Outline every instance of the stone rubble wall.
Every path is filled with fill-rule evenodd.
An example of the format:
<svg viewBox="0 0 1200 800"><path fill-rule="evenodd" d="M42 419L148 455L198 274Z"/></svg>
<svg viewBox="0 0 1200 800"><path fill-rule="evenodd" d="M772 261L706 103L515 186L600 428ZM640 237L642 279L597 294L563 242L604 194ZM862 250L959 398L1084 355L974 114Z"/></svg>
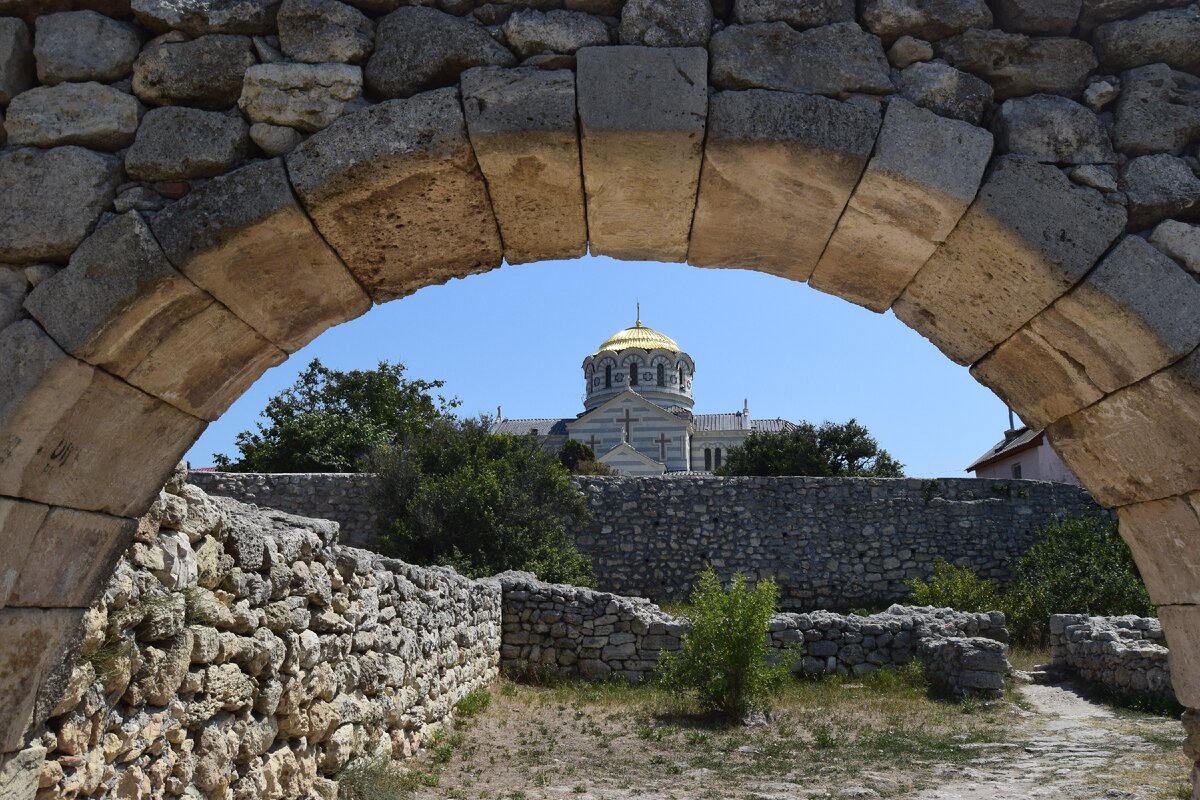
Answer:
<svg viewBox="0 0 1200 800"><path fill-rule="evenodd" d="M1052 665L1075 672L1085 683L1097 685L1118 695L1131 696L1145 695L1174 702L1176 698L1172 685L1168 660L1168 649L1161 623L1158 619L1133 616L1098 617L1076 614L1051 616L1049 623L1049 640Z"/></svg>
<svg viewBox="0 0 1200 800"><path fill-rule="evenodd" d="M337 789L329 779L359 755L379 753L407 757L450 715L454 704L472 689L487 685L498 673L501 595L495 583L472 581L446 568L421 568L337 544L337 523L298 517L213 496L178 479L169 484L139 529L101 599L86 615L81 657L43 732L18 760L25 766L0 796L22 800L89 797L333 798Z"/></svg>
<svg viewBox="0 0 1200 800"><path fill-rule="evenodd" d="M778 614L770 621L770 644L791 660L793 673L809 675L861 675L919 660L934 684L956 696L994 697L1002 692L1008 668L1005 620L1003 613L967 614L947 609L893 606L885 612L866 617L846 616L821 611L804 614ZM644 598L626 597L579 587L543 583L530 573L508 572L496 577L503 589L502 667L519 673L529 670L578 676L590 680L616 678L638 683L652 676L662 652L678 651L690 625L685 617L675 618Z"/></svg>

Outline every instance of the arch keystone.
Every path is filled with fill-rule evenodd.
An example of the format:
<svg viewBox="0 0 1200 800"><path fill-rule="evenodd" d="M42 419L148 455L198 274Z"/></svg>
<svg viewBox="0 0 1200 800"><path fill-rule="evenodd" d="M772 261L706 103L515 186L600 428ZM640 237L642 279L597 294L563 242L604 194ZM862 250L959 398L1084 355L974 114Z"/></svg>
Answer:
<svg viewBox="0 0 1200 800"><path fill-rule="evenodd" d="M666 48L637 46L587 47L577 51L577 96L589 239L593 254L633 260L685 261L695 206L707 114L707 51L702 48Z"/></svg>
<svg viewBox="0 0 1200 800"><path fill-rule="evenodd" d="M976 195L992 151L992 134L962 121L943 117L898 98L890 99L873 155L809 281L813 288L832 293L877 312L886 311L939 246L948 237Z"/></svg>
<svg viewBox="0 0 1200 800"><path fill-rule="evenodd" d="M485 184L469 142L457 88L446 88L419 94L407 99L387 101L342 118L307 141L287 156L287 166L293 185L320 232L378 303L404 296L422 287L498 267L502 258L500 239Z"/></svg>
<svg viewBox="0 0 1200 800"><path fill-rule="evenodd" d="M693 265L752 268L799 281L808 280L866 164L881 124L878 110L816 96L764 90L718 92L712 96L699 193L687 261Z"/></svg>
<svg viewBox="0 0 1200 800"><path fill-rule="evenodd" d="M287 356L172 267L143 219L135 212L130 212L101 227L74 252L68 267L40 283L25 301L26 309L68 353L116 375L194 416L214 420L268 368L283 361Z"/></svg>
<svg viewBox="0 0 1200 800"><path fill-rule="evenodd" d="M964 366L976 362L1081 279L1123 230L1127 219L1123 208L1107 203L1100 191L1073 185L1059 169L1019 156L1004 156L996 160L992 173L955 229L914 278L892 308L898 318L930 340L951 359Z"/></svg>
<svg viewBox="0 0 1200 800"><path fill-rule="evenodd" d="M505 260L512 264L541 260L578 258L587 252L587 237L577 124L574 74L568 70L549 71L535 68L510 69L483 67L469 70L460 77L468 134L487 184L504 247Z"/></svg>

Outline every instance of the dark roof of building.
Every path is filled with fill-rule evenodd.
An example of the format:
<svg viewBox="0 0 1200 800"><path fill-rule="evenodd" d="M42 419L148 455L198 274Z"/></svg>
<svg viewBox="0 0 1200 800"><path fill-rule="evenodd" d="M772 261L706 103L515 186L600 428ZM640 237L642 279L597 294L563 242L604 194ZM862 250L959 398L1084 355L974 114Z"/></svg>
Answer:
<svg viewBox="0 0 1200 800"><path fill-rule="evenodd" d="M742 413L725 413L723 414L697 414L693 416L694 430L698 432L714 432L742 430ZM793 428L795 424L781 418L765 419L751 419L751 431L763 433L774 433Z"/></svg>
<svg viewBox="0 0 1200 800"><path fill-rule="evenodd" d="M534 433L541 435L568 435L566 424L575 418L560 419L556 418L541 418L539 419L505 419L493 424L492 432L501 434L524 435Z"/></svg>
<svg viewBox="0 0 1200 800"><path fill-rule="evenodd" d="M1026 427L1006 432L1005 437L965 469L969 472L974 471L1011 455L1040 445L1043 435L1043 430L1033 430Z"/></svg>

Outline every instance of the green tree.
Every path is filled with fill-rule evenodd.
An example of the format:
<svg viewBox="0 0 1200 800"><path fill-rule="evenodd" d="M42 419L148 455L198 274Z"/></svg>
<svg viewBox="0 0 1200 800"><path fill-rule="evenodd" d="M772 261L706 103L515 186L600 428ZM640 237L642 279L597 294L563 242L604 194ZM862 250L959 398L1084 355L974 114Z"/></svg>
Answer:
<svg viewBox="0 0 1200 800"><path fill-rule="evenodd" d="M398 443L375 450L369 465L381 478L378 506L383 520L380 547L384 552L417 564L449 564L467 575L478 577L513 569L532 571L544 580L588 585L593 581L589 561L576 547L570 531L583 524L589 516L585 498L570 482L570 472L542 448L536 437L491 434L487 418L460 420L443 418L435 420L425 431L404 436Z"/></svg>
<svg viewBox="0 0 1200 800"><path fill-rule="evenodd" d="M609 475L613 474L611 469L596 459L593 449L588 444L570 438L559 450L557 456L559 463L574 475Z"/></svg>
<svg viewBox="0 0 1200 800"><path fill-rule="evenodd" d="M292 386L269 400L262 415L267 420L257 424L257 431L243 431L235 438L240 455L236 460L220 454L213 456L219 470L249 472L358 472L365 457L375 448L388 444L446 418L459 401L430 394L443 386L443 382L405 378L404 364L381 361L376 369L343 371L330 369L314 358Z"/></svg>
<svg viewBox="0 0 1200 800"><path fill-rule="evenodd" d="M882 449L864 426L853 419L843 424L826 421L819 426L806 422L775 433L752 432L742 447L730 449L723 465L716 471L722 475L851 477L903 477L903 465Z"/></svg>

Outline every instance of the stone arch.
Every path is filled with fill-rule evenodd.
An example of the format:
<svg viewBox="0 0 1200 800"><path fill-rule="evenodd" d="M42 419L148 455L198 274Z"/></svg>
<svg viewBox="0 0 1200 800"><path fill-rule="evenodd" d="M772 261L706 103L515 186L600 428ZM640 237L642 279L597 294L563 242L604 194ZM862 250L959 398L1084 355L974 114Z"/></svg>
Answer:
<svg viewBox="0 0 1200 800"><path fill-rule="evenodd" d="M616 33L586 14L513 13L493 38L478 15L407 6L375 20L348 7L346 31L306 28L291 5L133 2L134 23L118 2L80 0L61 7L95 7L111 15L36 17L42 3L16 3L29 13L0 20L11 57L0 71L9 145L0 153L0 251L6 300L0 345L0 752L14 751L47 714L82 614L181 453L260 374L327 328L421 287L512 263L593 254L760 270L810 284L876 311L890 309L1047 433L1060 454L1101 502L1115 506L1168 634L1177 695L1186 706L1200 708L1200 303L1193 229L1165 219L1193 214L1200 192L1192 161L1200 115L1186 93L1197 84L1197 16L1178 1L1111 4L1089 0L1069 15L1013 0L943 4L870 0L801 18L742 4L715 29L706 5L652 19L656 3L629 4ZM76 47L95 31L112 45L102 55ZM1111 133L1096 115L1116 100Z"/></svg>

